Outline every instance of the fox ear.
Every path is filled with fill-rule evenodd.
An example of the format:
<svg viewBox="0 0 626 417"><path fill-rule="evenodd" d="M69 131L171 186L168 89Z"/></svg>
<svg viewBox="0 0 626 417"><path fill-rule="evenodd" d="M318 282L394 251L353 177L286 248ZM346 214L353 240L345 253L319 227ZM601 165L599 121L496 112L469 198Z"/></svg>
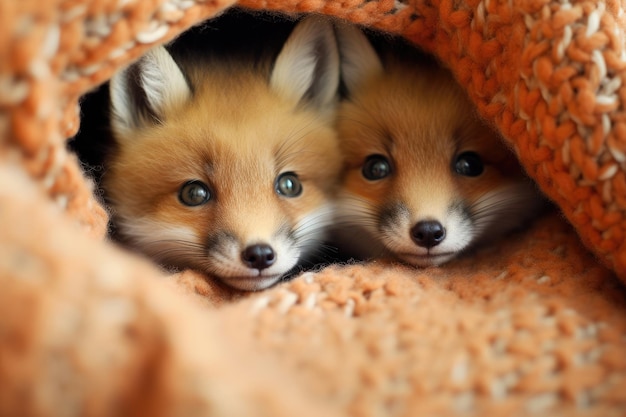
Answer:
<svg viewBox="0 0 626 417"><path fill-rule="evenodd" d="M115 75L110 82L110 91L112 118L112 123L114 131L134 129L155 121L162 121L170 110L185 103L191 96L191 91L183 74L174 60L164 47L159 46L151 50L134 64Z"/></svg>
<svg viewBox="0 0 626 417"><path fill-rule="evenodd" d="M358 27L347 23L339 23L337 27L337 36L341 60L341 75L348 92L352 92L369 77L383 72L383 66L378 55L365 35Z"/></svg>
<svg viewBox="0 0 626 417"><path fill-rule="evenodd" d="M329 20L319 16L310 15L298 23L284 45L275 62L270 78L270 87L279 94L298 102L307 101L320 108L334 104L338 95L340 65L336 39L333 26Z"/></svg>

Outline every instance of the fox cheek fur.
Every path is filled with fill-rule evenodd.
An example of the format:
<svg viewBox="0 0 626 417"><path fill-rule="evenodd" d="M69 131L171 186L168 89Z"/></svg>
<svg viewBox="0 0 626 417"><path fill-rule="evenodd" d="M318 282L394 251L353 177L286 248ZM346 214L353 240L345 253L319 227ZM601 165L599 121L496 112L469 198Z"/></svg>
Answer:
<svg viewBox="0 0 626 417"><path fill-rule="evenodd" d="M341 165L337 139L333 123L339 83L339 58L333 26L328 20L311 16L296 25L272 65L256 66L232 60L202 59L202 50L190 56L157 46L136 63L112 78L110 85L112 131L117 147L107 164L102 183L119 239L165 266L196 269L214 276L229 285L244 290L259 290L273 285L294 268L301 259L316 249L334 215L331 201Z"/></svg>
<svg viewBox="0 0 626 417"><path fill-rule="evenodd" d="M344 158L344 173L338 197L339 234L342 245L346 234L353 236L349 241L360 240L365 242L353 254L359 257L392 256L416 266L440 265L456 257L469 247L485 242L489 242L523 225L545 205L533 183L525 177L513 154L505 146L496 132L480 120L469 100L450 74L427 57L402 56L402 61L389 55L385 60L385 66L363 32L350 25L338 27L338 40L342 59L342 74L348 97L338 108L338 133ZM353 239L358 230L364 234L363 239Z"/></svg>

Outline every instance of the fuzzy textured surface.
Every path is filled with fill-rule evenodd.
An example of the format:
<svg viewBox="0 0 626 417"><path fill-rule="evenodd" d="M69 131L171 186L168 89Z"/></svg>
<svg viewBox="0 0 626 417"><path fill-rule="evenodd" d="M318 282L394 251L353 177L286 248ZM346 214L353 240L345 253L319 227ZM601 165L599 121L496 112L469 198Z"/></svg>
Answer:
<svg viewBox="0 0 626 417"><path fill-rule="evenodd" d="M107 415L244 416L585 415L626 415L626 291L626 68L624 4L616 1L342 0L242 0L242 6L286 12L320 12L405 36L436 55L452 69L483 115L501 130L532 177L565 214L548 214L523 232L443 267L419 270L383 262L329 267L258 294L240 294L189 271L167 276L148 263L114 247L105 239L107 216L74 157L65 151L65 140L78 130L78 98L155 44L162 43L232 4L230 0L54 1L0 0L0 339L0 416L103 416Z"/></svg>

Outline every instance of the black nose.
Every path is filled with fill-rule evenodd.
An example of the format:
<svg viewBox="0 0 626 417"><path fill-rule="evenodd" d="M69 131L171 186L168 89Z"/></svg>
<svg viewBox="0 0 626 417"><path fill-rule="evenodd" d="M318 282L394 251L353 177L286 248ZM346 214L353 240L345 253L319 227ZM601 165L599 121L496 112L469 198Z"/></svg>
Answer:
<svg viewBox="0 0 626 417"><path fill-rule="evenodd" d="M445 239L446 233L445 228L438 221L432 220L420 221L411 229L411 238L417 245L426 248L431 248L441 243Z"/></svg>
<svg viewBox="0 0 626 417"><path fill-rule="evenodd" d="M241 255L242 260L248 267L261 270L270 267L275 261L276 257L272 247L266 244L254 244L256 245L251 245L245 248Z"/></svg>

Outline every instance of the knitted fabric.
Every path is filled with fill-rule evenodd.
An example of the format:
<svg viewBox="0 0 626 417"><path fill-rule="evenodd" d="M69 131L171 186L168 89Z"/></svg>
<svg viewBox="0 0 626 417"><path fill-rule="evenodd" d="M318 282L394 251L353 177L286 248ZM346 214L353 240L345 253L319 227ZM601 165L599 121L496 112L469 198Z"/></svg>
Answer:
<svg viewBox="0 0 626 417"><path fill-rule="evenodd" d="M402 35L442 59L466 89L481 113L503 133L529 174L565 215L548 214L523 232L440 268L417 269L380 262L330 267L258 294L239 294L188 270L171 276L105 241L107 214L64 142L78 130L78 98L154 45L163 43L230 5L230 0L54 1L0 0L0 339L0 416L86 415L337 416L492 415L624 415L626 411L626 219L626 104L625 5L615 1L536 1L419 0L403 1L242 0L242 6L285 12L319 12Z"/></svg>

